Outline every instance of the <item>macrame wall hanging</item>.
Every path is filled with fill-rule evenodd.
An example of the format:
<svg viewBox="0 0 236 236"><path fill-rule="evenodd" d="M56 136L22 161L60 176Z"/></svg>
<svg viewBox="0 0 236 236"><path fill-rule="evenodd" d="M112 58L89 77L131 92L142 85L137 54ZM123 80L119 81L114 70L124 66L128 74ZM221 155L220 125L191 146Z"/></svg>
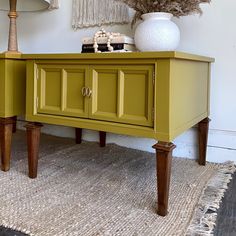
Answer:
<svg viewBox="0 0 236 236"><path fill-rule="evenodd" d="M106 24L113 24L117 23L122 24L129 23L129 17L128 8L125 4L112 0L73 0L72 21L72 26L74 30L81 28L94 26L98 26Z"/></svg>
<svg viewBox="0 0 236 236"><path fill-rule="evenodd" d="M50 0L50 3L49 10L58 9L59 7L59 0Z"/></svg>

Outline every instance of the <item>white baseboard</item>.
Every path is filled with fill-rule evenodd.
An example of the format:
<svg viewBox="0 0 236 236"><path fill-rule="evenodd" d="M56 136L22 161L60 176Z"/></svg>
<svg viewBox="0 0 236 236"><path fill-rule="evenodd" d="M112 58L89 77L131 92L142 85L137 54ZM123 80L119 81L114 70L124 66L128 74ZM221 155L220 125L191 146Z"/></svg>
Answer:
<svg viewBox="0 0 236 236"><path fill-rule="evenodd" d="M228 161L234 161L236 164L236 132L231 131L209 130L208 144L207 153L207 161L220 163ZM197 132L197 128L192 128L174 140L174 142L177 146L173 153L174 156L195 159L197 159L198 153ZM115 143L118 145L154 153L156 151L151 147L156 141L152 139L140 138L133 137L129 136L119 135L107 133L107 143ZM75 133L73 128L66 127L60 126L48 125L44 125L42 132L44 133L62 137L74 138ZM99 142L99 137L98 132L94 131L87 130L83 130L82 139L88 141L95 141ZM18 125L18 129L24 129L23 125L26 123L19 120Z"/></svg>

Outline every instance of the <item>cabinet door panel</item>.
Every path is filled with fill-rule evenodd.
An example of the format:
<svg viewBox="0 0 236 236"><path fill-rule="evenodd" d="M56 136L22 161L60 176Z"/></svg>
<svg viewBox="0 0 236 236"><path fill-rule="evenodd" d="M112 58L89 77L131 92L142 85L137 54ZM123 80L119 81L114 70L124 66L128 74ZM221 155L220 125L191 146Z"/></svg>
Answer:
<svg viewBox="0 0 236 236"><path fill-rule="evenodd" d="M143 71L136 72L132 71L125 71L124 77L122 79L123 87L123 91L121 91L123 98L123 108L120 112L120 116L124 118L137 119L137 120L142 119L148 118L148 88L149 90L147 74Z"/></svg>
<svg viewBox="0 0 236 236"><path fill-rule="evenodd" d="M61 71L60 69L52 68L54 69L49 68L51 69L43 69L40 71L41 85L42 100L42 104L44 109L52 110L56 111L56 110L60 111L61 109L61 92L62 88L61 75Z"/></svg>
<svg viewBox="0 0 236 236"><path fill-rule="evenodd" d="M76 117L87 117L88 111L88 105L86 99L82 95L81 89L86 86L86 75L87 67L76 66L44 65L39 65L38 68L39 77L38 84L38 96L39 102L37 111L40 113L60 115L64 115Z"/></svg>
<svg viewBox="0 0 236 236"><path fill-rule="evenodd" d="M113 121L122 123L135 124L152 127L153 125L152 117L153 101L153 83L152 83L154 68L152 65L138 66L134 65L130 66L114 66L110 65L108 66L93 66L91 70L91 75L92 79L91 83L92 91L92 97L89 117L95 119Z"/></svg>
<svg viewBox="0 0 236 236"><path fill-rule="evenodd" d="M86 99L82 96L82 92L81 92L83 87L86 87L86 70L82 69L81 70L77 69L66 69L64 70L64 74L63 89L64 87L63 96L64 100L63 101L63 110L64 114L76 116L80 116L87 117L88 109L88 105Z"/></svg>
<svg viewBox="0 0 236 236"><path fill-rule="evenodd" d="M117 104L118 82L118 70L114 69L107 69L107 66L105 69L101 68L96 70L96 69L92 71L93 75L92 76L92 103L90 107L92 111L90 117L96 116L97 118L116 119L117 115Z"/></svg>

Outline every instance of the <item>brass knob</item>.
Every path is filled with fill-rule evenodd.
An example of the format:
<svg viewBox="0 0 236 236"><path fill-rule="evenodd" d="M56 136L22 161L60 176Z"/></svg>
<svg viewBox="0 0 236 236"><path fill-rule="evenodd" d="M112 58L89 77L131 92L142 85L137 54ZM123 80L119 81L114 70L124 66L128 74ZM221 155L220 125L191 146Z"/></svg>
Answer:
<svg viewBox="0 0 236 236"><path fill-rule="evenodd" d="M87 87L86 90L86 96L90 98L92 94L92 90L91 89Z"/></svg>
<svg viewBox="0 0 236 236"><path fill-rule="evenodd" d="M81 92L82 92L82 96L84 96L84 98L87 94L87 88L86 87L82 87Z"/></svg>

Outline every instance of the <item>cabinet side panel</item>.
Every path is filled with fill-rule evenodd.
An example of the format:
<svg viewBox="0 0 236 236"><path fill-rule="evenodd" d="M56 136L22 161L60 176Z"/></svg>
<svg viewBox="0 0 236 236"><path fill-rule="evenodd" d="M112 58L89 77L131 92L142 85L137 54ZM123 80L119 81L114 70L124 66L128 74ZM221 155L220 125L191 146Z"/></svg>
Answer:
<svg viewBox="0 0 236 236"><path fill-rule="evenodd" d="M170 88L171 94L170 109L171 131L170 131L172 140L178 135L196 124L203 119L209 115L208 106L209 94L209 66L208 62L192 61L172 59L171 62L171 81Z"/></svg>
<svg viewBox="0 0 236 236"><path fill-rule="evenodd" d="M17 60L18 61L14 61L14 68L15 68L14 72L13 85L13 89L14 111L15 114L13 115L21 115L25 114L26 95L26 62Z"/></svg>
<svg viewBox="0 0 236 236"><path fill-rule="evenodd" d="M23 60L6 60L5 82L6 86L5 87L5 92L6 96L5 97L6 101L5 106L6 104L5 111L5 117L15 116L17 115L21 115L25 113L25 104L26 78L26 74L25 61Z"/></svg>
<svg viewBox="0 0 236 236"><path fill-rule="evenodd" d="M0 60L0 97L1 95L0 104L0 116L3 117L4 117L5 113L5 62L4 60Z"/></svg>

